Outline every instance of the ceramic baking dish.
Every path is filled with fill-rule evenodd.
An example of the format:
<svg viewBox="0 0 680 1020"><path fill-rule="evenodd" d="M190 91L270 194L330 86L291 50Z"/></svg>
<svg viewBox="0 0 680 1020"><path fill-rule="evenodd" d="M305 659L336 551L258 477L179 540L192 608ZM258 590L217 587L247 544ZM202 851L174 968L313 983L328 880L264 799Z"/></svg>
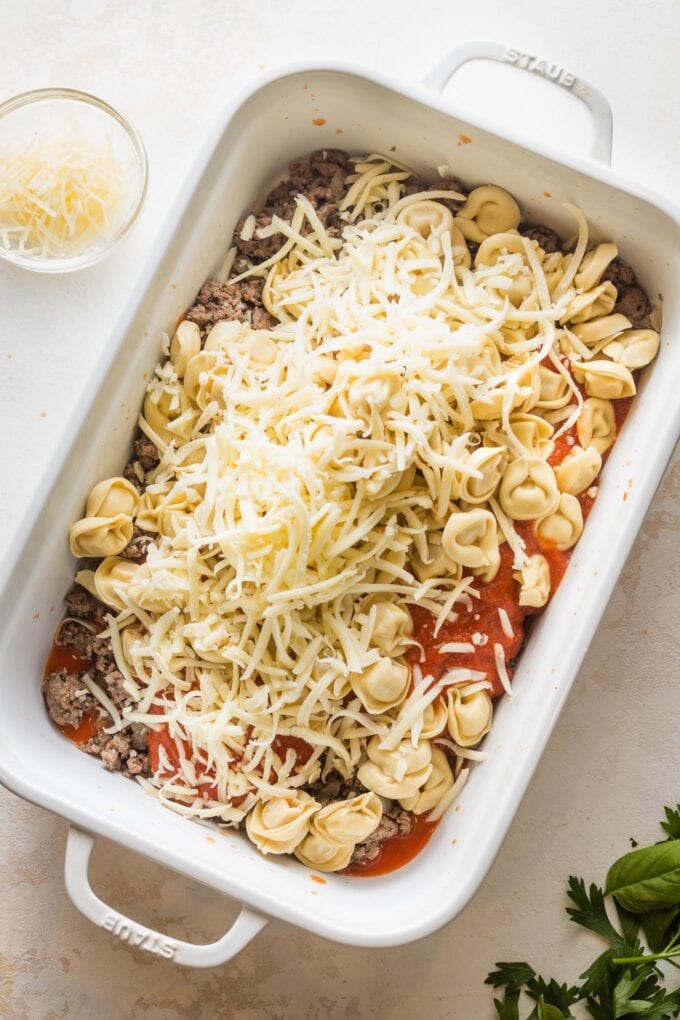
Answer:
<svg viewBox="0 0 680 1020"><path fill-rule="evenodd" d="M63 456L41 481L27 515L25 544L4 564L0 648L0 780L17 794L65 817L71 824L66 860L66 886L76 906L95 922L130 943L185 964L207 967L230 959L274 916L329 938L361 946L389 946L423 937L452 919L473 895L499 848L532 775L675 444L680 424L680 344L672 339L680 327L677 280L680 273L680 230L677 212L666 203L621 180L605 166L611 143L611 111L602 96L559 67L493 44L473 44L447 57L422 85L407 86L377 74L343 65L291 67L263 79L236 100L206 147L171 219L163 249L150 265L92 377L87 401L75 410L67 428ZM567 200L581 206L597 234L615 240L651 294L664 294L664 328L660 356L647 372L630 417L606 467L601 492L560 590L531 636L514 679L512 699L503 699L486 746L491 760L474 770L461 798L462 812L449 812L425 850L403 870L367 880L331 875L321 885L295 860L264 858L242 837L206 839L206 829L163 808L134 783L108 772L65 740L50 723L40 696L40 676L74 567L67 545L68 525L78 517L91 484L124 465L147 374L158 359L161 331L171 328L203 282L221 264L236 218L289 160L312 149L340 144L351 151L383 151L435 178L438 165L449 164L468 183L498 182L519 199L527 217L570 234L572 226L561 205ZM437 94L462 62L477 57L505 60L548 78L586 102L596 123L594 158L565 156L493 131L458 114ZM233 929L213 945L190 945L148 930L97 900L86 879L89 855L97 835L107 837L243 903Z"/></svg>

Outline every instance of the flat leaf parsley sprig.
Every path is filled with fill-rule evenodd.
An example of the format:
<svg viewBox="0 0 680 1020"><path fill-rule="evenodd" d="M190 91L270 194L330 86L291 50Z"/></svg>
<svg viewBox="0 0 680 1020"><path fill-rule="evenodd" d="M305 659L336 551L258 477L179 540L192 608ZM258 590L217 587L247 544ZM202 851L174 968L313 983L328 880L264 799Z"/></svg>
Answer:
<svg viewBox="0 0 680 1020"><path fill-rule="evenodd" d="M674 958L680 957L680 804L674 809L665 807L665 819L660 824L667 837L658 843L634 849L614 862L608 872L604 889L594 884L587 888L584 880L571 875L568 882L567 895L570 901L567 913L572 921L600 937L608 945L581 975L577 985L560 984L554 979L541 978L528 963L496 963L497 969L488 975L485 982L502 991L502 998L493 1001L500 1020L576 1020L571 1008L578 1003L593 1020L672 1020L680 1015L680 985L670 991L662 984L664 977L658 963L664 961L680 969ZM616 924L610 918L605 905L608 897L612 897ZM528 998L530 1012L521 1015L520 1008Z"/></svg>

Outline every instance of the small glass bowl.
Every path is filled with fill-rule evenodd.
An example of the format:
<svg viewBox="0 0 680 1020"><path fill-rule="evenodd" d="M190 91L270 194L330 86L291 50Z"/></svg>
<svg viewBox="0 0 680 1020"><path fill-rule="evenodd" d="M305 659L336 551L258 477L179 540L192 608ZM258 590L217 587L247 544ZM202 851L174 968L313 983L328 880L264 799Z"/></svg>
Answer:
<svg viewBox="0 0 680 1020"><path fill-rule="evenodd" d="M146 152L140 136L131 123L107 103L96 97L77 90L62 88L45 88L20 94L0 104L0 161L5 145L16 139L18 133L40 137L41 125L54 132L55 126L75 122L94 133L104 135L116 153L129 167L126 189L129 193L129 199L113 235L95 242L85 250L73 255L49 255L25 254L19 249L9 249L0 243L0 258L21 267L44 273L70 272L93 265L108 255L129 232L139 217L147 190L148 168Z"/></svg>

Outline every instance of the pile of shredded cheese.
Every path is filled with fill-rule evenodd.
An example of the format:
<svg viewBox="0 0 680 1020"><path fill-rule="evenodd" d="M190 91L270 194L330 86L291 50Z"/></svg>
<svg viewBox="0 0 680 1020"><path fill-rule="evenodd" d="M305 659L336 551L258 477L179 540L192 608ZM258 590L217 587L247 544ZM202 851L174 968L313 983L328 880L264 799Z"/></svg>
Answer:
<svg viewBox="0 0 680 1020"><path fill-rule="evenodd" d="M379 601L426 607L437 619L435 631L476 595L480 572L436 559L448 517L470 506L460 496L467 481L483 478L472 456L481 447L499 448L506 463L533 451L518 423L542 420L553 439L577 420L584 401L563 359L593 356L569 323L569 308L581 293L574 281L587 246L587 224L577 209L578 238L573 254L548 254L510 227L490 232L473 263L463 232L476 221L460 210L453 230L411 226L408 210L452 196L450 189L405 195L409 171L376 154L356 161L341 208L345 223L341 239L329 235L306 196L300 195L290 224L277 218L259 234L281 232L285 241L276 255L230 280L265 276L264 300L279 324L263 332L242 324L218 324L187 366L168 357L156 370L139 425L163 454L159 466L149 474L135 522L153 536L147 559L116 592L124 608L109 624L113 648L134 706L114 716L113 732L130 722L165 725L176 749L171 762L161 747L159 768L148 783L174 811L236 825L258 803L302 787L335 769L349 780L365 760L369 740L387 752L406 740L418 746L427 715L447 684L466 684L469 694L491 687L485 673L454 668L436 685L415 666L408 695L385 713L368 712L351 683L382 657L372 638ZM509 542L517 570L526 562L525 545L493 494L484 504L496 518L500 542ZM467 773L462 764L481 753L442 739L456 757L456 795ZM541 364L548 358L563 394L557 402L544 394ZM303 761L281 737L305 740L312 753ZM498 672L507 678L502 645L495 646ZM454 795L449 789L431 817L440 815ZM222 271L226 279L235 261L232 248ZM502 629L513 633L506 613Z"/></svg>
<svg viewBox="0 0 680 1020"><path fill-rule="evenodd" d="M115 153L112 144L94 140L72 126L68 130L43 134L3 147L0 153L0 244L5 250L43 259L69 257L80 255L114 236L121 226L130 204L130 166Z"/></svg>

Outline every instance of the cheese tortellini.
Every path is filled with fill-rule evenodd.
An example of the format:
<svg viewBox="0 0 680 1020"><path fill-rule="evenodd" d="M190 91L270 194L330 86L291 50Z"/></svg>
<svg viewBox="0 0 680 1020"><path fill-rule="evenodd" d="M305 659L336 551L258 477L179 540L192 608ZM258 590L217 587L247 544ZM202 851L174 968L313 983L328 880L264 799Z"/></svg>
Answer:
<svg viewBox="0 0 680 1020"><path fill-rule="evenodd" d="M602 276L609 265L618 255L618 247L612 243L602 243L590 250L582 260L574 281L577 288L584 292L589 291L600 284Z"/></svg>
<svg viewBox="0 0 680 1020"><path fill-rule="evenodd" d="M521 219L521 214L515 199L506 191L494 185L485 185L471 190L465 203L457 213L456 224L467 239L479 244L494 234L507 232L518 227Z"/></svg>
<svg viewBox="0 0 680 1020"><path fill-rule="evenodd" d="M635 382L630 370L620 363L600 359L581 363L573 363L572 370L577 379L584 383L586 391L589 396L608 400L625 398L634 395L636 391Z"/></svg>
<svg viewBox="0 0 680 1020"><path fill-rule="evenodd" d="M487 502L489 498L493 496L500 482L506 457L505 451L502 447L479 447L471 452L467 459L466 466L476 473L461 477L456 486L456 496L466 502L474 504Z"/></svg>
<svg viewBox="0 0 680 1020"><path fill-rule="evenodd" d="M189 360L201 351L201 337L199 327L193 322L185 320L180 323L170 344L170 358L179 379L184 376Z"/></svg>
<svg viewBox="0 0 680 1020"><path fill-rule="evenodd" d="M355 846L366 839L377 829L382 817L382 805L378 796L370 792L346 801L333 802L322 808L312 818L308 834L295 848L295 856L309 868L328 872L341 870L349 865Z"/></svg>
<svg viewBox="0 0 680 1020"><path fill-rule="evenodd" d="M406 696L409 687L410 677L408 666L404 663L387 657L381 657L378 661L366 667L363 672L350 675L350 682L353 690L369 713L378 715L401 703Z"/></svg>
<svg viewBox="0 0 680 1020"><path fill-rule="evenodd" d="M550 514L557 506L560 496L553 470L542 458L534 456L521 456L511 462L504 475L499 491L499 502L504 512L514 520L532 520Z"/></svg>
<svg viewBox="0 0 680 1020"><path fill-rule="evenodd" d="M455 743L461 747L472 747L478 744L491 728L493 716L493 704L487 689L476 689L472 684L452 687L448 692L448 726L449 732Z"/></svg>
<svg viewBox="0 0 680 1020"><path fill-rule="evenodd" d="M285 796L278 796L257 804L246 818L246 830L251 841L265 854L285 854L293 852L309 831L312 816L319 810L319 804L307 794L301 791L289 790Z"/></svg>
<svg viewBox="0 0 680 1020"><path fill-rule="evenodd" d="M442 539L442 547L446 555L452 560L466 567L484 571L487 580L491 580L497 571L500 563L496 518L490 511L480 508L476 508L469 511L457 512L451 515L444 529Z"/></svg>
<svg viewBox="0 0 680 1020"><path fill-rule="evenodd" d="M546 605L550 597L551 589L551 580L549 564L546 558L540 554L535 554L527 558L520 571L514 574L515 579L519 581L520 585L519 604L526 607L541 608Z"/></svg>
<svg viewBox="0 0 680 1020"><path fill-rule="evenodd" d="M394 750L385 750L380 747L380 737L374 737L368 742L367 749L368 760L359 768L357 775L360 782L368 789L380 796L396 800L413 796L422 788L432 772L432 746L428 740L421 739L414 748L410 739L402 740Z"/></svg>
<svg viewBox="0 0 680 1020"><path fill-rule="evenodd" d="M631 371L641 369L650 363L656 356L659 350L660 340L659 333L651 329L635 329L623 331L619 334L604 347L602 352L614 361Z"/></svg>
<svg viewBox="0 0 680 1020"><path fill-rule="evenodd" d="M136 573L138 565L132 561L115 556L108 556L100 563L94 573L93 583L96 596L105 604L119 611L123 610L125 604L120 595L120 590L126 590Z"/></svg>
<svg viewBox="0 0 680 1020"><path fill-rule="evenodd" d="M91 491L86 504L86 516L71 527L70 534L70 548L75 557L100 557L115 556L122 552L131 540L133 532L133 516L139 503L139 494L132 484L122 477L113 477L98 483Z"/></svg>
<svg viewBox="0 0 680 1020"><path fill-rule="evenodd" d="M580 444L583 448L593 447L602 455L613 445L616 438L617 430L616 419L613 405L609 400L592 397L585 400L577 422L577 432Z"/></svg>
<svg viewBox="0 0 680 1020"><path fill-rule="evenodd" d="M541 519L535 526L537 535L541 541L561 551L565 551L572 548L580 537L583 530L583 517L580 503L576 496L564 492L560 497L558 507L551 513Z"/></svg>
<svg viewBox="0 0 680 1020"><path fill-rule="evenodd" d="M571 451L554 470L558 486L561 492L577 495L589 488L601 470L602 464L602 458L600 453L593 445L586 448L575 446Z"/></svg>
<svg viewBox="0 0 680 1020"><path fill-rule="evenodd" d="M453 785L454 781L453 773L446 755L440 748L432 746L432 770L421 790L413 796L400 799L401 806L417 815L423 814L433 809Z"/></svg>
<svg viewBox="0 0 680 1020"><path fill-rule="evenodd" d="M374 621L371 634L371 642L385 655L392 656L403 652L413 632L413 621L407 609L393 602L381 601L375 604Z"/></svg>

